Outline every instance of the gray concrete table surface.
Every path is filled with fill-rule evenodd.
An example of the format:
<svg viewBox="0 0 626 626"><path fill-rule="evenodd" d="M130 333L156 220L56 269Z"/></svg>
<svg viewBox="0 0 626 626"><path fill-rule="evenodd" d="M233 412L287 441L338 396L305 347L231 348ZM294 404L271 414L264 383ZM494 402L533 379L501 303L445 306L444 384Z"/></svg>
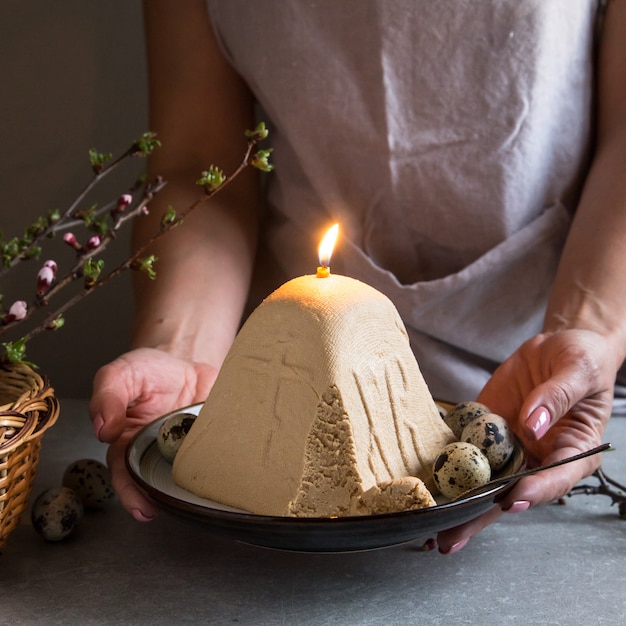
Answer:
<svg viewBox="0 0 626 626"><path fill-rule="evenodd" d="M424 551L415 543L379 550L342 554L308 554L270 550L218 538L202 524L163 512L154 522L135 523L116 500L103 512L87 512L76 534L61 543L47 543L32 530L29 514L25 514L0 557L0 625L193 624L283 625L526 624L626 624L626 523L607 497L582 495L567 499L566 505L550 504L504 518L478 535L461 552L448 556ZM44 437L38 476L31 500L43 489L60 485L65 466L80 458L104 459L105 448L92 437L85 400L64 400L59 421ZM613 418L605 439L618 449L603 456L604 470L622 483L626 482L626 418Z"/></svg>

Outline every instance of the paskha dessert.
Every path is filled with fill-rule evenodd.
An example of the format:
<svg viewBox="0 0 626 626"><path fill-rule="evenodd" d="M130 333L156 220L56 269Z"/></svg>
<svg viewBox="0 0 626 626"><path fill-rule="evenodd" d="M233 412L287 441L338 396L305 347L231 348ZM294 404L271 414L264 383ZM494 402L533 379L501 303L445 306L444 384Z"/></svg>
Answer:
<svg viewBox="0 0 626 626"><path fill-rule="evenodd" d="M386 296L360 281L334 274L321 279L313 275L292 279L269 296L251 315L238 334L210 394L172 464L175 483L200 496L259 515L317 517L361 515L425 507L436 504L430 492L435 488L431 472L432 464L443 447L455 438L440 416L409 345L408 336L396 308Z"/></svg>

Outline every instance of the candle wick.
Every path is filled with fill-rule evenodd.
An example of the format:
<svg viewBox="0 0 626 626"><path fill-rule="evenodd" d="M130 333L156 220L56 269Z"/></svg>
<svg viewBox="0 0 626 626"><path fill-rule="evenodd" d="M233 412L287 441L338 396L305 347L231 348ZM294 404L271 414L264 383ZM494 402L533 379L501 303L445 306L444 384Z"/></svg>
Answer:
<svg viewBox="0 0 626 626"><path fill-rule="evenodd" d="M322 263L318 266L316 276L319 278L325 278L329 277L330 273L330 269L329 265L322 262L320 262Z"/></svg>

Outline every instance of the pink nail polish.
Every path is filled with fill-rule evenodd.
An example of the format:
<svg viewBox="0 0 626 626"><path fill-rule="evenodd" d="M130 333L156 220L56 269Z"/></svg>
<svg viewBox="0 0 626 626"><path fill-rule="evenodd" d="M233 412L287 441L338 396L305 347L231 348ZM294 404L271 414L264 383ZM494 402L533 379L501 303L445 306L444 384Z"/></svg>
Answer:
<svg viewBox="0 0 626 626"><path fill-rule="evenodd" d="M549 412L545 407L537 407L530 415L526 423L536 440L541 439L546 433L550 427L551 419Z"/></svg>
<svg viewBox="0 0 626 626"><path fill-rule="evenodd" d="M132 514L134 518L138 521L143 522L152 521L153 517L146 516L142 511L136 508L135 508L133 509L132 510Z"/></svg>
<svg viewBox="0 0 626 626"><path fill-rule="evenodd" d="M445 551L440 549L441 550L439 550L441 554L449 555L459 551L468 543L469 539L467 538L466 538L452 545L449 549Z"/></svg>
<svg viewBox="0 0 626 626"><path fill-rule="evenodd" d="M502 509L505 513L518 513L527 510L530 506L530 501L516 501L510 507Z"/></svg>

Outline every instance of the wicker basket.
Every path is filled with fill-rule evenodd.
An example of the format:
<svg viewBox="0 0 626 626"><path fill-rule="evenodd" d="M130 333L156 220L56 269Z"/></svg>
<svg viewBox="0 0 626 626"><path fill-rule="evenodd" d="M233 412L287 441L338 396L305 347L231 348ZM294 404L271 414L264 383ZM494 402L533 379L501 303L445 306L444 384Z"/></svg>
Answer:
<svg viewBox="0 0 626 626"><path fill-rule="evenodd" d="M20 516L27 506L38 463L42 437L46 429L56 422L59 412L59 405L53 389L45 379L25 365L5 365L0 365L0 551L4 548L10 534L19 522Z"/></svg>

